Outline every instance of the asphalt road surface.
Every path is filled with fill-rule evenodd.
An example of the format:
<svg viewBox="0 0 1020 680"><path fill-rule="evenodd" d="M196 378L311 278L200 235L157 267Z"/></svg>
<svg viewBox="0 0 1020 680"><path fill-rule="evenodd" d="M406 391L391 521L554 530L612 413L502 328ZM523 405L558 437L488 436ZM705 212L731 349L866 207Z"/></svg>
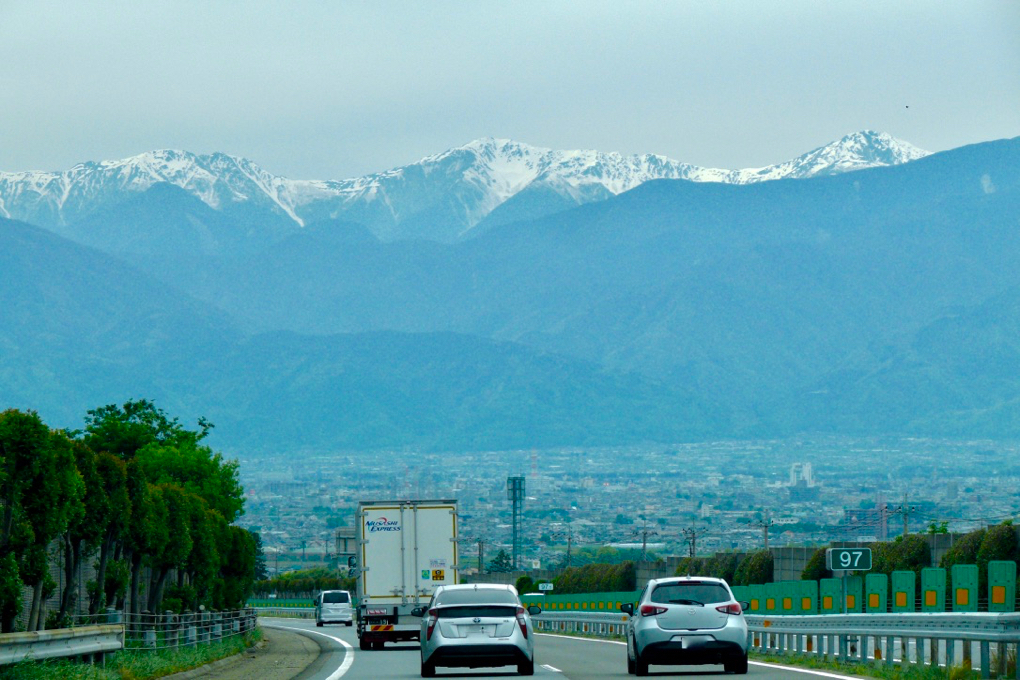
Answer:
<svg viewBox="0 0 1020 680"><path fill-rule="evenodd" d="M318 643L322 653L317 660L294 677L299 680L367 680L420 678L420 657L417 642L387 645L383 650L361 651L353 628L331 626L317 628L311 620L260 618L260 624L267 628L282 628L309 636ZM601 678L630 678L626 669L626 646L620 642L575 638L553 635L537 634L535 647L536 677L582 680ZM849 678L854 676L752 662L747 677L760 679L801 678L808 680L813 677ZM712 678L726 677L721 666L652 666L649 673L653 677ZM502 678L517 677L516 667L509 667L492 669L438 669L437 677L472 678Z"/></svg>

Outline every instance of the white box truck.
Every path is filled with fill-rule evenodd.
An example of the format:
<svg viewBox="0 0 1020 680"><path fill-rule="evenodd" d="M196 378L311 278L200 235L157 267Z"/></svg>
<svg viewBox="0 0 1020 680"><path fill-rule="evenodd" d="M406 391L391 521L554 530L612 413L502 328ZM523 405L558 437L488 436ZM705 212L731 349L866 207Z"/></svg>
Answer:
<svg viewBox="0 0 1020 680"><path fill-rule="evenodd" d="M384 642L419 640L421 619L411 614L414 607L428 604L436 585L458 584L457 500L392 500L392 501L359 501L356 515L357 583L358 607L357 632L362 650L383 648Z"/></svg>

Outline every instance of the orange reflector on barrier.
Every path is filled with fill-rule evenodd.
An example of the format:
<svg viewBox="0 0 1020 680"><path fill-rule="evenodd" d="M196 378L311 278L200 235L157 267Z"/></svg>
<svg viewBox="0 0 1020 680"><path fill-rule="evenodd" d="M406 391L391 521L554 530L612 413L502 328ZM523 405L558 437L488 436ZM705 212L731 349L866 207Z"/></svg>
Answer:
<svg viewBox="0 0 1020 680"><path fill-rule="evenodd" d="M868 606L872 608L876 608L879 606L880 602L879 594L875 593L869 593L869 602Z"/></svg>
<svg viewBox="0 0 1020 680"><path fill-rule="evenodd" d="M895 593L895 603L897 607L905 607L907 604L907 593L901 591Z"/></svg>
<svg viewBox="0 0 1020 680"><path fill-rule="evenodd" d="M964 588L957 588L956 591L956 604L963 606L969 605L969 591Z"/></svg>
<svg viewBox="0 0 1020 680"><path fill-rule="evenodd" d="M925 593L925 606L937 606L938 601L937 596L937 592L933 590L926 590Z"/></svg>
<svg viewBox="0 0 1020 680"><path fill-rule="evenodd" d="M1006 589L1005 586L993 586L991 596L992 594L991 600L993 604L1005 604L1005 593Z"/></svg>

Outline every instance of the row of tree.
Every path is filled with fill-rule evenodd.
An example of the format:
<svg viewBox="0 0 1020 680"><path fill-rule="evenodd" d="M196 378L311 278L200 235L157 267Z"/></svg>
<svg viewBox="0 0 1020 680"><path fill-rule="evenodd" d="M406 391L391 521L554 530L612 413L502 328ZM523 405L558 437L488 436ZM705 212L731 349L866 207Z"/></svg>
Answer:
<svg viewBox="0 0 1020 680"><path fill-rule="evenodd" d="M747 554L733 553L719 553L709 558L688 557L681 560L675 573L680 576L707 576L725 579L730 585L739 586L764 584L772 581L774 573L774 561L772 553L766 549Z"/></svg>
<svg viewBox="0 0 1020 680"><path fill-rule="evenodd" d="M22 588L33 589L27 630L64 625L76 601L75 575L86 561L94 560L96 578L87 584L88 612L94 614L111 605L129 612L205 607L219 609L242 606L251 592L257 553L256 536L233 524L243 512L243 495L236 461L226 461L203 443L213 425L200 418L196 431L186 428L145 399L89 410L82 431L51 430L35 412L10 409L0 414L0 614L3 632L10 632L22 606ZM58 588L50 574L51 559L61 565L64 576L59 608L44 622L42 604ZM147 598L141 597L143 578L148 578Z"/></svg>
<svg viewBox="0 0 1020 680"><path fill-rule="evenodd" d="M347 590L353 594L356 589L356 579L352 577L338 577L336 570L321 568L316 568L285 573L276 577L258 580L254 585L254 592L256 597L265 598L273 594L280 598L312 598L320 592L326 590Z"/></svg>
<svg viewBox="0 0 1020 680"><path fill-rule="evenodd" d="M979 592L985 592L987 587L987 564L994 560L1020 561L1020 542L1017 537L1017 529L1010 519L1000 524L975 530L954 540L952 545L939 562L938 566L948 569L957 564L977 565L979 576ZM920 588L920 573L922 569L933 566L932 559L933 552L926 536L922 534L909 534L887 542L871 543L873 562L872 573L890 574L894 571L910 570L917 574L916 582ZM825 569L825 548L821 548L812 555L802 574L802 579L811 580L831 577L833 573ZM935 529L932 533L946 533Z"/></svg>

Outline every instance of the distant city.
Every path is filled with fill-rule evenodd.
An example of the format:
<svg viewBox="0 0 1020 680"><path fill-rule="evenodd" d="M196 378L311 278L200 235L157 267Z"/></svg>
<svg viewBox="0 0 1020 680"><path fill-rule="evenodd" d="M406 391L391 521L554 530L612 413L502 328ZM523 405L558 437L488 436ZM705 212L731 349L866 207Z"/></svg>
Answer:
<svg viewBox="0 0 1020 680"><path fill-rule="evenodd" d="M336 566L337 538L350 533L358 500L409 498L455 498L460 501L461 565L467 574L477 567L479 550L487 564L500 549L511 551L511 505L506 492L507 476L525 476L522 567L554 569L565 565L567 552L609 547L650 558L690 554L692 535L700 557L727 550L748 551L766 547L823 545L833 541L887 541L904 532L927 532L944 527L957 534L1020 515L1020 465L1016 445L995 442L899 439L800 438L774 441L726 441L693 444L441 454L412 451L318 454L242 459L240 471L248 499L242 525L261 532L270 572L317 566Z"/></svg>

